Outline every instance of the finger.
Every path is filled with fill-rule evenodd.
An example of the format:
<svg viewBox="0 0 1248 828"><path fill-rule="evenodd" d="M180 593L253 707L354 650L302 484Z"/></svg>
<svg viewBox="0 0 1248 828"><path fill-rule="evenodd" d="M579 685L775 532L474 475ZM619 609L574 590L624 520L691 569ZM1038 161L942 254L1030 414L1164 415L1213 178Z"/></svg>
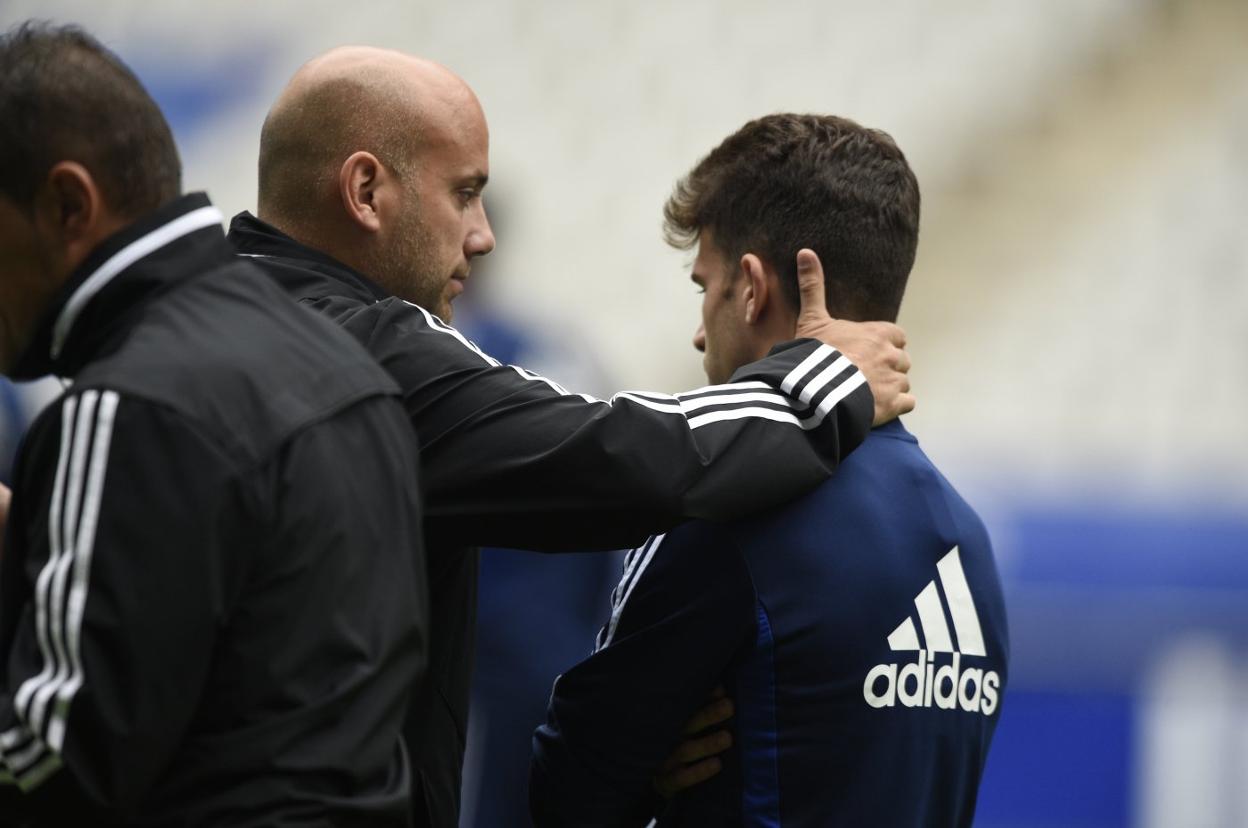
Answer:
<svg viewBox="0 0 1248 828"><path fill-rule="evenodd" d="M898 349L893 365L894 369L899 372L905 374L910 371L912 364L908 353L903 349Z"/></svg>
<svg viewBox="0 0 1248 828"><path fill-rule="evenodd" d="M725 687L722 685L718 685L711 691L711 699L720 699L726 697L727 693Z"/></svg>
<svg viewBox="0 0 1248 828"><path fill-rule="evenodd" d="M684 731L686 735L700 732L711 726L722 722L732 717L734 710L732 701L726 698L722 698L700 709L690 720L685 727Z"/></svg>
<svg viewBox="0 0 1248 828"><path fill-rule="evenodd" d="M894 374L887 385L887 391L881 395L876 397L875 408L874 426L879 426L913 410L915 406L915 397L910 392L910 384L908 376L904 374Z"/></svg>
<svg viewBox="0 0 1248 828"><path fill-rule="evenodd" d="M824 283L824 273L820 260L813 250L803 248L797 252L797 269L801 316L827 316Z"/></svg>
<svg viewBox="0 0 1248 828"><path fill-rule="evenodd" d="M655 787L663 797L670 798L681 791L706 781L719 773L722 769L722 763L719 758L713 757L692 765L684 766L676 770L662 774L655 779Z"/></svg>
<svg viewBox="0 0 1248 828"><path fill-rule="evenodd" d="M907 338L904 329L894 323L880 322L877 325L883 337L898 348L904 348L907 342Z"/></svg>
<svg viewBox="0 0 1248 828"><path fill-rule="evenodd" d="M916 398L911 394L903 392L899 394L883 407L876 408L874 425L881 425L914 410L916 403Z"/></svg>
<svg viewBox="0 0 1248 828"><path fill-rule="evenodd" d="M732 746L732 736L727 730L720 730L706 736L684 740L675 749L671 756L683 764L691 763L723 752Z"/></svg>

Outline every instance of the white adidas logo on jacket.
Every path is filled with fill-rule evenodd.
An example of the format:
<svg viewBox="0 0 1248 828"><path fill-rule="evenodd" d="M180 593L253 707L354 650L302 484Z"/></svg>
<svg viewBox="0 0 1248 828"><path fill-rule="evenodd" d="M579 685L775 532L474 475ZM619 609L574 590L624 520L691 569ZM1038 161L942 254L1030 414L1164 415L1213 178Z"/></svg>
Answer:
<svg viewBox="0 0 1248 828"><path fill-rule="evenodd" d="M929 583L914 600L926 647L921 646L912 616L906 618L887 638L892 651L918 651L918 661L900 666L896 663L875 665L867 674L863 686L864 699L872 708L918 707L977 712L989 717L997 710L999 699L1000 677L996 671L972 667L962 670L962 656L981 658L987 656L977 613L960 560L958 547L954 548L937 563L939 579L944 592L958 645L955 649L935 579ZM951 663L936 667L935 653L952 653Z"/></svg>

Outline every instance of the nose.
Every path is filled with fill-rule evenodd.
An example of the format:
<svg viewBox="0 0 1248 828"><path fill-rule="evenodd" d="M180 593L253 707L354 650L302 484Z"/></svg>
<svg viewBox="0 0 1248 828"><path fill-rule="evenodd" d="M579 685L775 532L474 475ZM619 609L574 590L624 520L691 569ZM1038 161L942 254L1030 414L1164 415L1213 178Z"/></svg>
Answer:
<svg viewBox="0 0 1248 828"><path fill-rule="evenodd" d="M474 213L471 226L465 240L465 256L469 258L487 255L495 248L496 242L482 201L478 199L478 206Z"/></svg>
<svg viewBox="0 0 1248 828"><path fill-rule="evenodd" d="M704 325L700 324L695 333L693 339L693 345L697 351L705 353L706 345L706 335Z"/></svg>

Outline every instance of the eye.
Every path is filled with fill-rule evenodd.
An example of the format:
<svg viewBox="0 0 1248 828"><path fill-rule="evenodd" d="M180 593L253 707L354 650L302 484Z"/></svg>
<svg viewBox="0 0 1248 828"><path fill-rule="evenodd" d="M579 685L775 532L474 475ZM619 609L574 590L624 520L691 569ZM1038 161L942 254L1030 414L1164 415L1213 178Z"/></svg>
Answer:
<svg viewBox="0 0 1248 828"><path fill-rule="evenodd" d="M459 206L464 207L466 210L476 202L480 200L480 187L462 187L456 191L456 196L459 201Z"/></svg>

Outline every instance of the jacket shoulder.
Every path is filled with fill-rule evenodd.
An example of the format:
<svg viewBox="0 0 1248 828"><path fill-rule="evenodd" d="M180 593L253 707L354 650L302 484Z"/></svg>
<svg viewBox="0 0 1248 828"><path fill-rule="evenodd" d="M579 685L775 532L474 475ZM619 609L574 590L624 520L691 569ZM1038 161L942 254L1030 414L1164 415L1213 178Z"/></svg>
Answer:
<svg viewBox="0 0 1248 828"><path fill-rule="evenodd" d="M118 346L82 371L74 382L80 386L103 386L168 407L194 422L230 452L257 461L284 443L296 430L329 417L368 397L395 396L398 388L353 338L312 312L296 305L265 276L243 261L187 281L148 304Z"/></svg>

